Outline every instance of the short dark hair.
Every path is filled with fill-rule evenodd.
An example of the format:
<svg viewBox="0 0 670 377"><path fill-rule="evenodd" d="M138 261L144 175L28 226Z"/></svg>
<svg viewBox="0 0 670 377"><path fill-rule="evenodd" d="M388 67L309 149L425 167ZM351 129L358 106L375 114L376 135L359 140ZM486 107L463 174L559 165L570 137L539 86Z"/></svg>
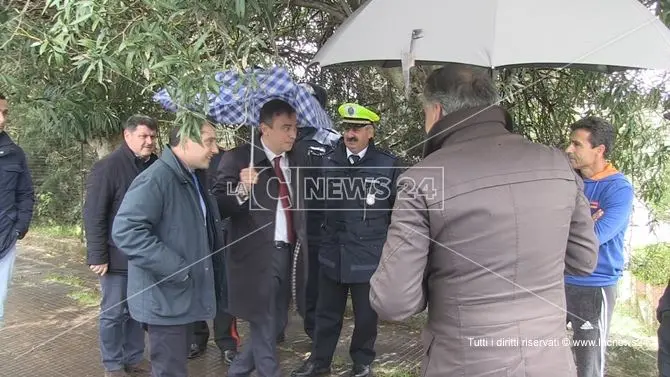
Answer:
<svg viewBox="0 0 670 377"><path fill-rule="evenodd" d="M264 123L269 126L272 126L272 117L280 115L292 115L296 113L296 110L288 103L282 100L278 99L274 99L269 101L263 105L260 111L259 120L260 123Z"/></svg>
<svg viewBox="0 0 670 377"><path fill-rule="evenodd" d="M179 126L174 126L170 131L168 138L168 142L171 147L175 147L179 145L181 141L181 138L180 133L181 127ZM215 127L215 124L209 117L206 121L201 124L200 128L201 132L204 126L208 124L212 126L213 127Z"/></svg>
<svg viewBox="0 0 670 377"><path fill-rule="evenodd" d="M132 131L136 130L138 126L143 125L154 131L158 130L158 123L156 119L152 117L140 114L136 114L128 118L124 125L124 130Z"/></svg>
<svg viewBox="0 0 670 377"><path fill-rule="evenodd" d="M457 63L447 63L442 67L432 72L426 80L423 95L425 100L433 103L437 103L441 105L446 115L457 111L466 109L493 105L497 103L498 99L498 95L495 86L488 70L481 67Z"/></svg>
<svg viewBox="0 0 670 377"><path fill-rule="evenodd" d="M604 157L608 157L615 142L615 131L612 124L601 118L590 116L581 119L570 126L571 132L580 129L585 130L590 132L589 138L589 142L593 148L603 144L605 147Z"/></svg>
<svg viewBox="0 0 670 377"><path fill-rule="evenodd" d="M327 91L322 87L317 84L310 82L303 84L303 87L320 103L321 107L325 109L328 101Z"/></svg>
<svg viewBox="0 0 670 377"><path fill-rule="evenodd" d="M2 93L0 93L0 100L6 100L6 96Z"/></svg>
<svg viewBox="0 0 670 377"><path fill-rule="evenodd" d="M180 132L181 127L179 126L174 126L171 130L169 134L168 142L171 147L175 147L179 145L181 141Z"/></svg>

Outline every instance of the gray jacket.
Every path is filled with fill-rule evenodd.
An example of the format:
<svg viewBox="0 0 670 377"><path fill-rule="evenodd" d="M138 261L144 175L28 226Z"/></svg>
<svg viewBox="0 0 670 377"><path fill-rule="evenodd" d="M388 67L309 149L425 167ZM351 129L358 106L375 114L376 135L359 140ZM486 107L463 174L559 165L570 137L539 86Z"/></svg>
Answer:
<svg viewBox="0 0 670 377"><path fill-rule="evenodd" d="M180 325L214 318L216 306L212 260L210 255L216 243L212 228L221 229L218 223L216 227L209 226L203 217L199 197L190 174L167 146L160 158L136 178L127 191L113 224L113 241L128 256L128 303L131 316L139 322L156 325ZM205 189L209 217L220 221L216 203ZM200 183L205 187L205 180Z"/></svg>
<svg viewBox="0 0 670 377"><path fill-rule="evenodd" d="M371 280L370 303L381 319L402 320L428 307L428 322L423 333L425 355L422 375L427 377L458 376L478 377L491 376L562 377L576 376L570 348L566 343L566 310L563 272L586 276L596 267L598 246L588 204L582 191L581 182L562 152L527 140L505 130L505 112L499 107L486 109L479 108L450 114L434 126L425 145L424 160L401 176L391 224L379 267Z"/></svg>

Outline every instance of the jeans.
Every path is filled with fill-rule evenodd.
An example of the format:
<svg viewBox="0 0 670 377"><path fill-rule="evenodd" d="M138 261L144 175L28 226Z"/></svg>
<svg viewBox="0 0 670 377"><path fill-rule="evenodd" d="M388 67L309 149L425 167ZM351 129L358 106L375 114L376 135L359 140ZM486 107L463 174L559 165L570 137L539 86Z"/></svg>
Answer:
<svg viewBox="0 0 670 377"><path fill-rule="evenodd" d="M16 243L14 244L5 255L0 261L0 327L2 327L4 322L4 305L6 301L8 294L8 290L11 282L14 265L16 257L17 249Z"/></svg>
<svg viewBox="0 0 670 377"><path fill-rule="evenodd" d="M120 274L107 274L100 277L102 291L101 310L99 321L100 341L100 349L104 368L108 371L122 370L124 366L137 364L143 360L145 334L141 324L130 317L126 300L127 296L127 276Z"/></svg>

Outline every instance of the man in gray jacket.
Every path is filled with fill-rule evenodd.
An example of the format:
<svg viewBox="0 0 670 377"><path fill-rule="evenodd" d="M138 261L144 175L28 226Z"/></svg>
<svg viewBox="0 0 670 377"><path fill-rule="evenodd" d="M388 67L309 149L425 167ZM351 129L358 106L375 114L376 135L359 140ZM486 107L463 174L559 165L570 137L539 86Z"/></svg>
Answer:
<svg viewBox="0 0 670 377"><path fill-rule="evenodd" d="M187 377L188 340L190 324L214 318L216 310L212 254L224 245L219 213L215 200L206 188L205 172L212 158L218 151L214 126L205 122L200 131L200 140L180 136L177 128L170 135L170 144L159 159L134 180L124 198L113 224L114 244L128 256L128 306L132 318L147 325L153 377Z"/></svg>
<svg viewBox="0 0 670 377"><path fill-rule="evenodd" d="M562 151L531 142L506 130L506 111L496 105L497 93L487 70L456 64L450 64L430 74L424 89L427 138L424 145L424 160L401 175L390 227L379 266L371 281L371 304L382 320L404 320L428 307L428 322L423 334L425 356L422 375L427 377L456 376L480 377L484 376L569 377L576 374L565 326L566 314L564 272L586 276L595 269L598 246L588 204L582 192L582 182L574 172Z"/></svg>

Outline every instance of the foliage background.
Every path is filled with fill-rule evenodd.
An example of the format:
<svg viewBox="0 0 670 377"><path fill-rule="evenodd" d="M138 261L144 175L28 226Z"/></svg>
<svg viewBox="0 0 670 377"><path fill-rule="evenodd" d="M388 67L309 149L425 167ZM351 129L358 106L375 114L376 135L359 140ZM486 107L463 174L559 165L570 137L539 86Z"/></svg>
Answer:
<svg viewBox="0 0 670 377"><path fill-rule="evenodd" d="M404 99L401 77L398 70L363 67L305 68L310 59L343 20L361 4L361 0L209 0L193 2L178 0L49 0L40 3L27 0L0 0L0 91L9 95L11 104L10 131L28 153L38 189L37 221L53 224L79 224L83 183L92 162L110 152L118 144L122 122L133 113L144 113L161 119L161 138L174 123L193 133L199 120L185 112L170 115L150 100L154 91L167 85L175 88L174 96L182 103L190 103L194 96L212 89L212 76L216 71L282 64L300 75L299 79L315 81L328 89L332 115L340 102L354 101L370 107L382 115L378 143L412 163L420 157L423 122L419 98ZM670 109L667 77L648 84L640 71L609 74L568 69L558 70L503 69L497 72L496 81L516 124L515 131L541 143L563 147L567 140L567 125L586 114L600 115L612 121L619 133L612 162L633 180L639 196L651 206L659 219L670 219L670 183L668 122L661 115ZM670 0L640 0L669 26ZM245 130L221 130L227 148L246 138ZM420 92L422 81L432 67L417 67L413 72L413 92Z"/></svg>

